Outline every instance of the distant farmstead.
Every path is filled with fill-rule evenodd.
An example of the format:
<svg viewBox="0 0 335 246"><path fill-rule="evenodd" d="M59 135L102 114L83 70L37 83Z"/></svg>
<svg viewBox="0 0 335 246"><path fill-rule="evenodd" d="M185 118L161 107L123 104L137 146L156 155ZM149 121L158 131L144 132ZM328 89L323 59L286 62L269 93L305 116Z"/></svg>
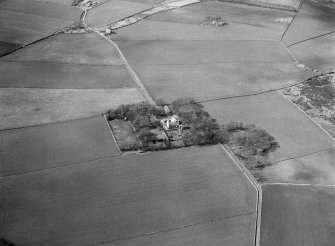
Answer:
<svg viewBox="0 0 335 246"><path fill-rule="evenodd" d="M165 130L172 130L181 129L182 127L182 122L180 121L180 117L177 115L173 115L167 118L162 119L161 122L162 125Z"/></svg>

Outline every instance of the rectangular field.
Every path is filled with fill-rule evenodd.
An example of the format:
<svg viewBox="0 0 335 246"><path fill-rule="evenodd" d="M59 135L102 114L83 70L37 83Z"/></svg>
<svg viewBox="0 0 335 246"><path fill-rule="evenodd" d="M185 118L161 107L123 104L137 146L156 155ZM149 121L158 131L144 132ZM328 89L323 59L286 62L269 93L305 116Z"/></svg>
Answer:
<svg viewBox="0 0 335 246"><path fill-rule="evenodd" d="M221 63L185 65L138 65L132 66L151 96L156 99L161 98L166 101L170 102L183 97L192 97L198 101L210 100L239 95L243 95L261 92L292 84L306 80L313 73L306 71L302 71L293 63L248 63Z"/></svg>
<svg viewBox="0 0 335 246"><path fill-rule="evenodd" d="M120 154L114 141L104 117L97 117L61 123L38 126L4 131L0 131L1 144L0 147L1 171L0 176L5 176L18 174L67 165L99 158L118 155Z"/></svg>
<svg viewBox="0 0 335 246"><path fill-rule="evenodd" d="M99 35L95 33L91 33L87 34L61 34L53 36L24 48L24 49L18 51L1 59L3 61L35 61L82 64L101 65L121 65L123 63L116 49Z"/></svg>
<svg viewBox="0 0 335 246"><path fill-rule="evenodd" d="M149 4L133 2L129 1L119 0L113 0L106 3L90 10L87 15L86 20L87 24L93 27L99 27L107 25L122 19L130 16L147 9L151 7Z"/></svg>
<svg viewBox="0 0 335 246"><path fill-rule="evenodd" d="M332 246L335 241L335 236L334 232L335 224L335 196L334 187L321 187L274 185L264 185L263 190L262 217L261 228L261 245L272 246L298 246L313 245Z"/></svg>
<svg viewBox="0 0 335 246"><path fill-rule="evenodd" d="M202 223L185 227L170 231L157 233L157 234L143 236L132 239L119 240L105 244L98 244L98 246L173 246L187 245L192 246L215 246L219 245L242 246L252 246L253 244L255 229L254 231L255 215L251 214L250 215L246 215L234 217L210 223Z"/></svg>
<svg viewBox="0 0 335 246"><path fill-rule="evenodd" d="M134 88L138 87L125 66L126 65L99 65L77 64L69 64L49 62L10 62L0 61L0 87L5 88L7 87L12 88L44 88L67 89L80 89L123 88L125 87Z"/></svg>
<svg viewBox="0 0 335 246"><path fill-rule="evenodd" d="M235 121L247 123L254 123L259 127L263 128L279 142L280 147L270 155L270 161L275 162L290 158L312 153L321 150L332 147L334 144L333 140L320 128L283 96L276 91L265 93L259 95L221 100L203 103L205 108L213 118L217 119L221 123L226 123L230 121Z"/></svg>
<svg viewBox="0 0 335 246"><path fill-rule="evenodd" d="M116 108L122 104L138 103L146 100L140 91L134 88L110 89L47 89L25 88L2 88L0 91L0 129L7 129L30 126L41 124L57 122L95 116L100 115L110 109Z"/></svg>
<svg viewBox="0 0 335 246"><path fill-rule="evenodd" d="M117 42L121 50L128 61L131 65L135 65L139 64L144 65L166 65L191 64L224 63L240 63L244 62L257 63L261 62L262 63L280 63L295 62L280 43L268 41L183 41L142 41L126 40Z"/></svg>
<svg viewBox="0 0 335 246"><path fill-rule="evenodd" d="M223 240L218 230L222 230L223 235L231 233L226 240L235 242L239 239L248 246L252 246L254 241L253 231L255 228L256 190L218 145L217 146L184 148L175 150L155 152L139 155L133 154L74 165L4 178L4 201L3 236L20 245L88 245L134 237L153 232L173 230L184 227L184 231L176 231L176 240L183 240L178 233L192 233L185 227L199 223L198 232L205 245L209 245L212 239L206 237L213 234L219 242ZM228 219L220 228L214 224L210 225L211 221ZM238 221L231 218L241 218ZM195 240L194 232L191 237Z"/></svg>

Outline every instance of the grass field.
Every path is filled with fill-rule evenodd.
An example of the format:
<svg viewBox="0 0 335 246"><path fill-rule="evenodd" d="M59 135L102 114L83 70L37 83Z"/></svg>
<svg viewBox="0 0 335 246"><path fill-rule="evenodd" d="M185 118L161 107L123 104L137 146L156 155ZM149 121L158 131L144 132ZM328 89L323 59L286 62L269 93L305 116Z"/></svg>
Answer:
<svg viewBox="0 0 335 246"><path fill-rule="evenodd" d="M290 45L316 36L325 34L334 31L335 13L335 9L331 8L317 2L319 1L305 0L299 12L287 31L283 38L284 45Z"/></svg>
<svg viewBox="0 0 335 246"><path fill-rule="evenodd" d="M28 126L39 124L49 123L100 115L104 112L112 108L116 108L122 104L133 103L137 103L145 100L140 91L134 88L124 89L52 89L2 88L0 91L0 129L5 129Z"/></svg>
<svg viewBox="0 0 335 246"><path fill-rule="evenodd" d="M78 20L81 13L79 9L72 8L48 2L42 2L33 0L29 1L21 0L13 0L9 1L1 1L0 4L0 41L5 42L19 44L20 46L28 44L52 34L62 28L69 25ZM0 52L3 54L13 51L13 47L6 46L5 52Z"/></svg>
<svg viewBox="0 0 335 246"><path fill-rule="evenodd" d="M289 47L292 52L297 58L299 60L303 63L323 73L332 72L330 71L335 71L335 52L331 52L329 51L334 50L335 34L331 34L324 36L320 37ZM335 30L335 24L334 28ZM335 19L334 22L335 23Z"/></svg>
<svg viewBox="0 0 335 246"><path fill-rule="evenodd" d="M238 245L242 239L249 241L245 245L253 245L254 236L252 232L255 225L251 214L255 213L256 199L256 190L230 160L219 146L186 148L138 155L133 154L76 165L42 171L29 174L9 177L2 180L5 190L3 207L5 215L3 219L4 230L2 235L20 245L87 245L141 235L148 233L175 229L189 225L200 223L199 227L192 227L196 229L203 226L202 241L210 232L218 237L218 227L214 225L205 225L216 219L228 219L221 228L224 234L225 228L229 227L230 237L225 239L232 241L232 245ZM176 246L181 238L176 233ZM189 229L185 228L180 233L189 233Z"/></svg>
<svg viewBox="0 0 335 246"><path fill-rule="evenodd" d="M184 64L223 63L245 62L278 63L292 62L294 61L279 42L255 41L125 41L117 42L128 62L132 65L140 64L143 65L161 65L172 64L170 65Z"/></svg>
<svg viewBox="0 0 335 246"><path fill-rule="evenodd" d="M281 19L293 18L294 13L255 7L237 4L226 3L215 1L208 2L200 3L190 5L153 15L133 25L117 30L117 34L113 38L121 40L268 40L279 41L288 23L277 21ZM219 16L225 19L229 24L222 27L202 26L201 23L209 16Z"/></svg>
<svg viewBox="0 0 335 246"><path fill-rule="evenodd" d="M301 183L318 184L335 184L335 152L334 148L329 150L321 151L321 152L306 156L298 158L280 162L270 166L264 168L263 173L267 178L269 183L270 182Z"/></svg>
<svg viewBox="0 0 335 246"><path fill-rule="evenodd" d="M114 156L120 154L115 143L108 127L103 117L97 117L54 124L44 125L33 127L3 131L0 131L1 140L1 176L6 176L67 165L109 156Z"/></svg>
<svg viewBox="0 0 335 246"><path fill-rule="evenodd" d="M86 20L87 24L93 27L100 27L105 25L110 24L119 20L137 13L150 8L151 6L150 4L138 3L133 1L133 2L121 0L113 0L106 3L90 10L87 15Z"/></svg>
<svg viewBox="0 0 335 246"><path fill-rule="evenodd" d="M76 64L67 64L48 62L0 62L0 87L5 88L7 87L12 88L31 88L29 87L38 88L75 89L82 89L121 88L125 87L136 88L137 86L133 79L124 65L100 65Z"/></svg>
<svg viewBox="0 0 335 246"><path fill-rule="evenodd" d="M22 0L11 0L9 1L2 1L0 4L2 10L4 10L32 15L36 15L51 18L59 19L63 20L78 21L81 14L80 10L73 7L66 7L59 4L63 1L72 2L72 0L53 0L54 2L51 0L28 0L30 1Z"/></svg>
<svg viewBox="0 0 335 246"><path fill-rule="evenodd" d="M249 246L253 245L254 230L253 226L255 222L255 215L244 215L244 216L225 219L224 220L206 224L201 224L176 230L145 236L127 240L116 241L104 244L97 244L100 246L156 246L178 246L182 245L193 246L214 246L218 245L237 246Z"/></svg>
<svg viewBox="0 0 335 246"><path fill-rule="evenodd" d="M279 142L280 147L274 152L270 154L270 162L276 162L291 157L295 157L332 147L334 143L332 139L304 114L300 111L290 102L276 91L253 96L214 101L203 103L205 108L213 118L216 118L219 122L240 121L246 123L254 123L258 126L263 128Z"/></svg>
<svg viewBox="0 0 335 246"><path fill-rule="evenodd" d="M335 229L335 202L334 204L335 196L334 187L285 186L271 185L264 185L263 190L262 219L261 228L261 245L272 246L295 246L316 245L329 246L333 245L335 238L334 227Z"/></svg>
<svg viewBox="0 0 335 246"><path fill-rule="evenodd" d="M302 70L293 63L246 63L197 64L195 65L154 65L147 66L139 65L132 66L149 92L152 97L156 99L161 98L168 102L171 102L179 98L187 96L192 97L200 101L215 99L226 97L256 93L294 84L303 81L313 74Z"/></svg>
<svg viewBox="0 0 335 246"><path fill-rule="evenodd" d="M62 34L56 35L34 44L27 47L3 58L0 61L34 61L53 62L66 63L102 65L119 65L123 63L114 47L103 39L102 37L95 33L90 33L88 34Z"/></svg>
<svg viewBox="0 0 335 246"><path fill-rule="evenodd" d="M110 37L114 40L188 40L260 40L274 41L278 39L281 33L277 31L265 28L261 26L251 26L247 24L235 22L232 22L227 25L222 27L202 26L200 24L202 20L197 24L187 24L143 19L135 25L130 25L126 27L116 30L117 34Z"/></svg>

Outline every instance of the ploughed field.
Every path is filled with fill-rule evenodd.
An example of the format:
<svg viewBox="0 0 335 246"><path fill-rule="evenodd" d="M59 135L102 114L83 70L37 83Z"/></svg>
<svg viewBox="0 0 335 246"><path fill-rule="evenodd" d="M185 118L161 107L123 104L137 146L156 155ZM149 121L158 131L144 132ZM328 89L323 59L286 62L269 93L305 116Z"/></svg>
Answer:
<svg viewBox="0 0 335 246"><path fill-rule="evenodd" d="M73 8L50 2L42 2L34 0L30 1L20 0L12 0L8 1L0 1L0 30L1 28L0 37L0 56L8 53L18 48L52 35L55 32L73 23L78 20L81 13L80 9Z"/></svg>
<svg viewBox="0 0 335 246"><path fill-rule="evenodd" d="M82 10L71 6L71 0L40 0L0 0L0 57L0 83L0 128L0 184L2 192L0 209L1 235L18 245L225 245L255 245L257 191L227 155L220 146L183 148L142 154L122 154L118 149L106 120L96 115L123 104L136 103L144 100L142 84L154 100L161 99L168 103L182 97L189 96L202 103L208 112L221 123L236 121L255 124L263 128L277 140L280 147L270 155L271 164L262 170L268 184L263 185L263 207L260 235L261 245L332 245L334 238L334 187L325 185L334 185L334 139L276 90L302 82L313 76L334 70L333 38L335 10L320 0L266 1L272 5L285 4L291 9L302 5L298 12L288 11L215 1L207 1L155 14L136 23L116 30L109 38L117 43L125 58L120 55L114 44L96 33L51 35L55 32L78 21ZM95 29L140 12L162 1L157 0L118 0L105 3L88 11L85 22ZM203 23L210 15L227 21L228 25L218 26ZM8 55L4 55L24 45L29 45ZM132 73L127 60L140 81ZM272 183L292 183L286 185Z"/></svg>
<svg viewBox="0 0 335 246"><path fill-rule="evenodd" d="M3 236L19 245L89 245L110 242L110 245L148 245L161 244L178 245L193 242L197 245L215 245L219 244L234 245L254 245L256 198L257 191L225 153L219 145L207 147L196 147L150 153L141 155L131 154L86 162L79 165L72 165L5 177L1 181L4 192L2 199ZM28 159L21 166L37 163ZM77 149L84 153L85 149L78 145ZM66 150L67 155L76 153L71 150ZM53 146L61 145L60 141Z"/></svg>
<svg viewBox="0 0 335 246"><path fill-rule="evenodd" d="M333 245L335 238L334 230L335 226L335 219L333 215L335 214L335 193L333 185L329 187L311 186L297 186L275 185L264 185L263 190L262 217L261 228L261 239L262 245L275 246L279 246L283 245L288 246L318 245L329 246Z"/></svg>

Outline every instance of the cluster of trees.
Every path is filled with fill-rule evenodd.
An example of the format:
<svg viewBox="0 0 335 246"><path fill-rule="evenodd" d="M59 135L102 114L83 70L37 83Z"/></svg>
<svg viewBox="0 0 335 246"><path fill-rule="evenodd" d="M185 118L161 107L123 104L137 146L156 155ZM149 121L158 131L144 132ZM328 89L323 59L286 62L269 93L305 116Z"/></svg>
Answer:
<svg viewBox="0 0 335 246"><path fill-rule="evenodd" d="M202 145L215 144L220 142L224 143L228 142L229 134L217 123L215 119L211 118L209 114L204 109L203 111L203 106L197 103L191 98L185 98L174 101L171 105L171 108L174 114L176 114L181 118L182 124L187 126L190 129L182 133L183 142L186 146L197 145Z"/></svg>
<svg viewBox="0 0 335 246"><path fill-rule="evenodd" d="M150 144L148 143L158 140L156 135L149 130L161 127L159 119L158 121L156 117L162 117L167 115L162 107L157 107L146 102L140 102L142 103L123 105L119 106L116 110L110 110L106 112L106 116L109 121L116 119L120 119L129 120L132 124L137 134L138 139L142 142L142 150L157 150L152 145L150 149ZM165 143L161 145L158 147L165 150L167 143Z"/></svg>
<svg viewBox="0 0 335 246"><path fill-rule="evenodd" d="M182 139L185 146L200 145L207 145L220 143L227 144L237 157L244 162L249 169L255 172L255 176L258 170L269 164L267 160L268 154L278 148L279 144L275 141L274 137L269 134L263 129L257 127L253 124L245 124L238 122L231 122L221 125L206 112L201 105L190 98L185 98L174 101L170 106L172 113L178 115L182 124L187 130L182 131ZM119 119L125 119L131 121L136 131L138 137L142 142L144 149L148 147L147 143L155 139L156 135L149 130L160 126L160 122L154 119L167 116L162 106L157 107L145 102L137 104L122 105L115 110L111 110L106 113L108 120ZM167 141L164 148L170 148L172 144Z"/></svg>
<svg viewBox="0 0 335 246"><path fill-rule="evenodd" d="M228 144L230 148L234 153L245 165L252 173L258 181L265 181L260 170L266 166L270 164L268 160L268 154L276 150L279 146L278 142L276 141L274 137L269 134L263 129L257 127L253 124L245 125L243 123L235 122L231 122L227 124L222 126L230 134Z"/></svg>

